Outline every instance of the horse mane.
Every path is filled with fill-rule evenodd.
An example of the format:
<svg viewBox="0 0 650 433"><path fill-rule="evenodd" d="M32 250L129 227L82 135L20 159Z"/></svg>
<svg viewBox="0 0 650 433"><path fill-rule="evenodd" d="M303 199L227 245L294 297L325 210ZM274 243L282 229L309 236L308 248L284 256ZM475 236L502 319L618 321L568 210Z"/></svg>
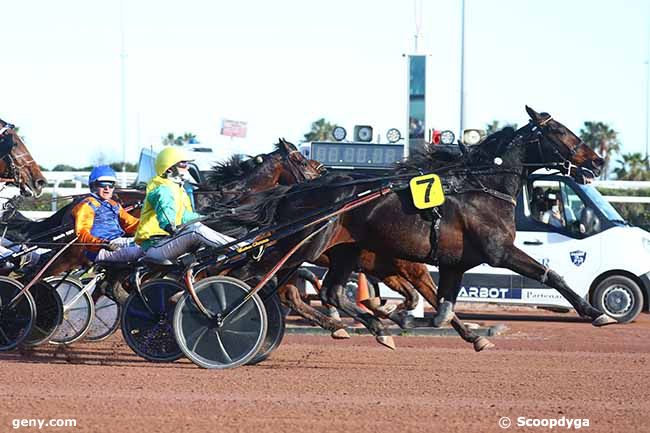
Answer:
<svg viewBox="0 0 650 433"><path fill-rule="evenodd" d="M484 164L491 161L494 157L499 156L506 150L507 146L514 137L516 131L511 127L507 127L490 135L477 145L468 146L463 154L459 145L434 145L428 146L422 151L413 152L406 160L398 162L395 167L398 173L411 172L415 170L424 171L433 171L453 166L472 165Z"/></svg>
<svg viewBox="0 0 650 433"><path fill-rule="evenodd" d="M329 175L317 178L309 182L289 186L279 185L268 190L250 195L250 202L234 208L216 208L211 214L218 222L218 229L231 236L239 236L254 228L269 226L278 223L277 214L282 200L286 198L289 193L296 196L298 202L302 193L329 186L336 187L335 183L348 181L355 178L347 175ZM304 208L305 211L316 210Z"/></svg>
<svg viewBox="0 0 650 433"><path fill-rule="evenodd" d="M279 185L268 190L256 193L251 195L250 202L234 208L218 207L210 208L206 209L217 223L219 231L230 236L238 237L243 236L246 232L255 228L271 225L275 219L275 215L281 200L292 187L288 186Z"/></svg>
<svg viewBox="0 0 650 433"><path fill-rule="evenodd" d="M217 163L207 175L207 181L211 186L222 185L244 177L255 165L253 158L249 156L248 159L244 159L244 155L239 154L235 154L225 161ZM295 148L293 144L287 141L283 138L280 138L278 142L274 144L274 151L286 151L286 145L289 145Z"/></svg>
<svg viewBox="0 0 650 433"><path fill-rule="evenodd" d="M245 163L249 160L244 160L244 156L240 154L236 154L231 156L227 161L220 162L213 166L211 171L207 175L208 183L212 185L220 185L241 177L245 174L248 167Z"/></svg>
<svg viewBox="0 0 650 433"><path fill-rule="evenodd" d="M274 149L282 151L282 150L286 150L286 145L288 145L294 148L295 149L297 149L295 145L292 143L288 141L283 138L279 138L279 142L274 144Z"/></svg>

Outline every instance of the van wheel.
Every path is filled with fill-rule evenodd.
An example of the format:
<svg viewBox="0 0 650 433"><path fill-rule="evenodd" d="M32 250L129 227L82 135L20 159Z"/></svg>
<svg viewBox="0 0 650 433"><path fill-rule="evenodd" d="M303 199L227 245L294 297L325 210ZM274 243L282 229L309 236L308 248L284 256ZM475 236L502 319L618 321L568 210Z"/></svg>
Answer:
<svg viewBox="0 0 650 433"><path fill-rule="evenodd" d="M643 304L643 294L638 284L628 277L617 275L608 277L599 283L594 292L593 298L594 302L594 306L615 319L620 323L628 323L634 320L642 310Z"/></svg>

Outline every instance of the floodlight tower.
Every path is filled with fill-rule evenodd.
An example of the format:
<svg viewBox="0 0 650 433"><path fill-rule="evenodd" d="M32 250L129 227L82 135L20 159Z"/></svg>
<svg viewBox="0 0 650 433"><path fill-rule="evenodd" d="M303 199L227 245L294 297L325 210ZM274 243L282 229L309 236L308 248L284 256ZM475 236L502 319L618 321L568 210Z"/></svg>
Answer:
<svg viewBox="0 0 650 433"><path fill-rule="evenodd" d="M414 54L404 55L407 59L407 110L406 127L405 129L408 133L403 155L406 159L412 151L423 148L425 142L426 126L426 55L420 52L419 40L421 37L422 15L422 0L414 0L415 22Z"/></svg>

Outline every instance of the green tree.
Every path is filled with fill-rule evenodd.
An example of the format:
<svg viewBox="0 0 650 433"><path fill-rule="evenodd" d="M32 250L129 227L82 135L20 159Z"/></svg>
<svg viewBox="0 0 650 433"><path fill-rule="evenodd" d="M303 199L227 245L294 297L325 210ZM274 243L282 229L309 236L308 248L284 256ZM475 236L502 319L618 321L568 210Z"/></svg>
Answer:
<svg viewBox="0 0 650 433"><path fill-rule="evenodd" d="M336 125L333 124L327 121L323 118L321 118L312 123L310 132L304 135L304 141L313 141L332 140L332 132Z"/></svg>
<svg viewBox="0 0 650 433"><path fill-rule="evenodd" d="M136 163L132 163L128 162L126 163L125 164L125 171L128 172L137 172L138 170L138 164ZM112 168L117 172L121 172L122 170L122 163L120 162L113 162L109 164L111 168Z"/></svg>
<svg viewBox="0 0 650 433"><path fill-rule="evenodd" d="M500 121L496 120L494 120L490 123L486 124L485 130L487 135L489 135L499 131L506 127L511 127L515 129L516 131L517 127L517 123L506 123L502 126L500 125Z"/></svg>
<svg viewBox="0 0 650 433"><path fill-rule="evenodd" d="M52 171L78 171L78 169L70 165L66 164L58 164L52 168Z"/></svg>
<svg viewBox="0 0 650 433"><path fill-rule="evenodd" d="M173 133L169 132L166 136L164 136L162 140L162 144L166 146L182 146L186 144L196 142L196 135L192 133L187 132L182 135L177 136Z"/></svg>
<svg viewBox="0 0 650 433"><path fill-rule="evenodd" d="M650 165L647 158L646 158L639 152L623 154L621 159L617 160L617 162L620 166L614 169L617 179L622 180L630 180L641 181L650 180Z"/></svg>
<svg viewBox="0 0 650 433"><path fill-rule="evenodd" d="M607 124L603 122L585 121L583 127L580 131L580 137L587 145L598 153L605 161L602 172L601 177L607 180L610 168L610 161L614 155L620 151L620 142L617 135L618 133Z"/></svg>

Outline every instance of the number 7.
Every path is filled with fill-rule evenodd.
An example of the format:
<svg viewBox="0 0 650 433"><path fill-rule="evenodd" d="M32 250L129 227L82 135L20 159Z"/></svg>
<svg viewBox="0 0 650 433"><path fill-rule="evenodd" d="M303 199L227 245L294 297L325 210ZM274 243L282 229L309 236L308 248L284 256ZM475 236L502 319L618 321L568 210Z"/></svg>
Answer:
<svg viewBox="0 0 650 433"><path fill-rule="evenodd" d="M430 197L431 189L433 185L435 182L435 177L430 177L432 178L424 179L416 181L416 184L419 185L427 184L427 187L425 193L425 203L429 203L430 201Z"/></svg>

